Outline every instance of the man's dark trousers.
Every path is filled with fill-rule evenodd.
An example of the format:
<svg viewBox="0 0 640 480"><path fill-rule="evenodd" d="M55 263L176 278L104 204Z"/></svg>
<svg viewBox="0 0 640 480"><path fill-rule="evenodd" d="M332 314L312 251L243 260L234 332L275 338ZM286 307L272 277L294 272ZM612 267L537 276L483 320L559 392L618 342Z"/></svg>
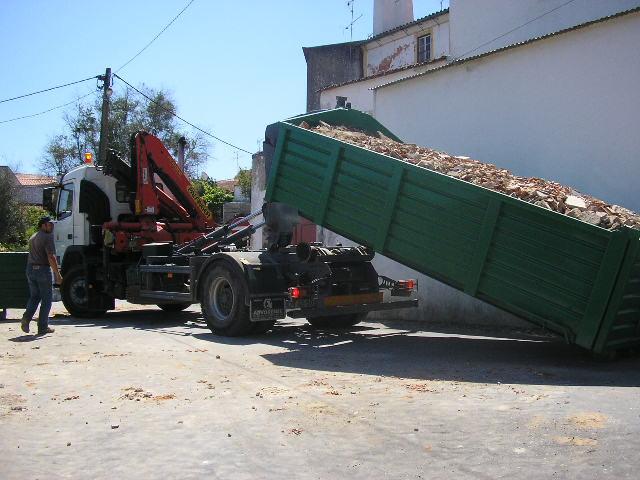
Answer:
<svg viewBox="0 0 640 480"><path fill-rule="evenodd" d="M27 303L27 307L25 312L23 318L32 319L40 302L40 308L38 322L38 331L43 332L47 330L52 301L52 274L50 266L28 264L26 274L30 291L30 297Z"/></svg>

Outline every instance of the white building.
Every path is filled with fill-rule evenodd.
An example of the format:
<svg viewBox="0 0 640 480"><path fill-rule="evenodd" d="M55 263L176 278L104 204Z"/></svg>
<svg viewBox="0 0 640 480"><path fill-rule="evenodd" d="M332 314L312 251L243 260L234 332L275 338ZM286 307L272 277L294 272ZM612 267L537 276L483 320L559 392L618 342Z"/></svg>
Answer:
<svg viewBox="0 0 640 480"><path fill-rule="evenodd" d="M19 199L21 203L31 205L42 206L43 198L43 188L56 186L58 182L56 178L37 174L19 173L15 173L7 166L0 166L0 172L4 173L10 177L15 183L18 188Z"/></svg>
<svg viewBox="0 0 640 480"><path fill-rule="evenodd" d="M367 40L349 43L307 48L303 48L308 66L308 110L335 108L336 96L346 96L354 108L373 114L373 94L370 89L384 81L394 80L425 71L430 68L444 65L449 55L449 10L447 9L413 20L413 10L411 1L390 2L385 0L376 0L374 15L374 34ZM395 8L400 11L402 15L394 15Z"/></svg>
<svg viewBox="0 0 640 480"><path fill-rule="evenodd" d="M377 1L374 16L387 15L387 31L360 42L362 75L319 87L319 107L332 109L338 97L345 97L352 107L370 113L403 140L496 164L511 170L517 175L546 177L615 203L640 211L636 179L640 177L640 140L637 117L640 107L640 0L482 0L451 0L449 9L400 26L392 24L397 20L379 8L383 1ZM406 315L423 319L480 323L512 322L514 318L385 258L378 258L376 267L384 274L397 277L415 276L420 280L421 310ZM418 40L427 31L430 36L432 52L427 63L419 55ZM319 240L346 242L332 233L319 229ZM412 3L401 0L393 4Z"/></svg>

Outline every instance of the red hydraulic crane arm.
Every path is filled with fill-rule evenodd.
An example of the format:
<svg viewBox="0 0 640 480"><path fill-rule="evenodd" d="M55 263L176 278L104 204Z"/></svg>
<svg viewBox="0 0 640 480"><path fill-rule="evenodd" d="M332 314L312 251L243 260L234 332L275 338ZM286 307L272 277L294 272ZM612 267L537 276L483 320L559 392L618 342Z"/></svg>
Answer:
<svg viewBox="0 0 640 480"><path fill-rule="evenodd" d="M150 215L158 219L164 216L178 216L181 221L190 223L198 230L203 231L215 226L206 206L201 204L190 191L191 183L159 139L151 134L142 131L136 133L132 140L132 164L133 170L136 174L136 187L135 210L136 215ZM156 185L155 176L156 174L168 188L173 198Z"/></svg>

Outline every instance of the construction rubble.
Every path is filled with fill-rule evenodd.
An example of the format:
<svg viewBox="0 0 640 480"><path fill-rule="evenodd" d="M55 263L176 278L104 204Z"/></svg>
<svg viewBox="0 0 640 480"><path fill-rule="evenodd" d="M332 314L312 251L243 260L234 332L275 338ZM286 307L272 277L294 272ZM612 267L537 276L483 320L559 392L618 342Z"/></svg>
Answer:
<svg viewBox="0 0 640 480"><path fill-rule="evenodd" d="M617 205L612 205L593 197L580 193L569 187L545 179L516 176L507 170L463 156L454 156L428 148L410 144L401 143L389 138L379 131L377 137L352 129L341 126L333 126L321 121L318 126L312 127L306 122L302 122L299 126L330 137L407 162L517 198L547 209L566 215L603 228L612 230L625 226L640 229L640 215L632 211Z"/></svg>

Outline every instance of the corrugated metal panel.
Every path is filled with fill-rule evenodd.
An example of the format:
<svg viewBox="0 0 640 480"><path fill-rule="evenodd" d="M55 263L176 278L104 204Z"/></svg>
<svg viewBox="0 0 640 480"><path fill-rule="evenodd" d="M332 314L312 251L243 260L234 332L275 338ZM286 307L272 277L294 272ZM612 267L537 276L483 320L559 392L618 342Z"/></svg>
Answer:
<svg viewBox="0 0 640 480"><path fill-rule="evenodd" d="M298 208L301 215L350 239L372 247L378 252L480 299L562 334L568 341L598 352L640 342L640 261L636 261L640 239L640 232L628 229L609 231L478 186L339 141L296 126L303 120L313 125L321 120L331 124L351 126L372 133L379 131L396 138L374 119L357 111L339 109L296 118L292 123L280 122L280 133L265 200L287 203Z"/></svg>

